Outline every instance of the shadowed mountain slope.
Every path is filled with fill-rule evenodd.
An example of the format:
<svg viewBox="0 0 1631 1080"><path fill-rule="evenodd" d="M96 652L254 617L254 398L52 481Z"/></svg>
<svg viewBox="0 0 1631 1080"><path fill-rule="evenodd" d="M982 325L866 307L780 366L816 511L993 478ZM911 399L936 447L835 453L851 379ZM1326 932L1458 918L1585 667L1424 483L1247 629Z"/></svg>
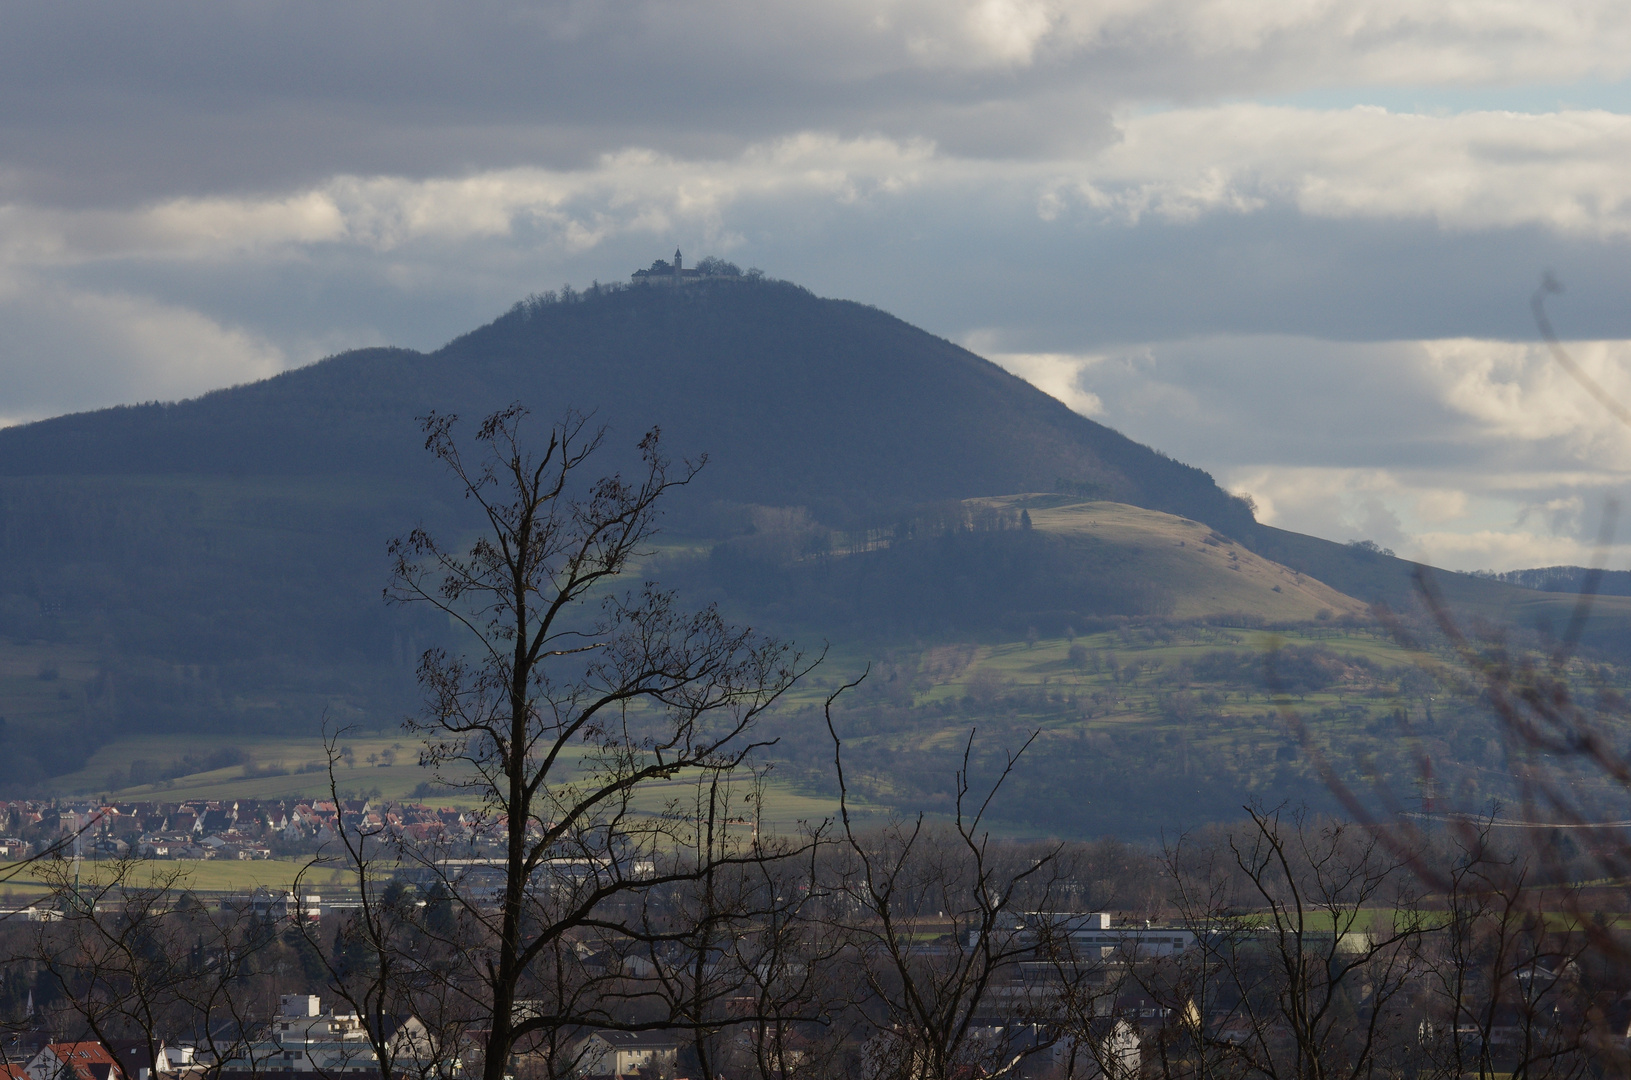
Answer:
<svg viewBox="0 0 1631 1080"><path fill-rule="evenodd" d="M411 421L429 409L475 414L519 400L548 420L570 405L595 412L620 452L650 426L661 425L671 452L684 457L707 453L713 461L692 498L808 507L821 519L843 527L923 501L1061 489L1190 516L1230 533L1249 530L1251 514L1201 470L1186 466L1079 415L988 361L868 306L820 298L786 283L720 280L678 289L641 287L581 294L572 301L528 304L429 355L383 348L351 352L268 380L177 404L136 406L65 417L0 432L0 475L172 473L278 476L347 473L393 478L422 476L426 465Z"/></svg>

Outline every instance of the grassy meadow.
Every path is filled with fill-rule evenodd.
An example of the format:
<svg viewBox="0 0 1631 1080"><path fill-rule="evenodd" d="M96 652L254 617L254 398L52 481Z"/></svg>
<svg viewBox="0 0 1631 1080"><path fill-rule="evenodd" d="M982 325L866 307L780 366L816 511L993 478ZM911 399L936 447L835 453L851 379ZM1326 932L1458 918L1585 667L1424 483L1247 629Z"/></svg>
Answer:
<svg viewBox="0 0 1631 1080"><path fill-rule="evenodd" d="M1071 502L1049 507L1045 503L1027 510L1034 527L1043 532L1094 539L1137 554L1127 573L1163 582L1177 597L1169 617L1182 620L1237 613L1274 622L1313 621L1317 616L1365 615L1365 605L1317 580L1262 557L1201 523L1161 512L1113 502ZM1034 495L969 501L973 504L1008 507L1038 500Z"/></svg>
<svg viewBox="0 0 1631 1080"><path fill-rule="evenodd" d="M292 887L298 876L303 887L319 895L356 889L344 871L336 867L313 865L310 857L261 860L157 860L141 864L134 871L134 885L168 884L173 889L208 894L250 892L257 888L284 889ZM61 866L0 862L0 909L24 905L49 894L60 881ZM82 881L91 889L108 874L107 865L88 859L81 864Z"/></svg>

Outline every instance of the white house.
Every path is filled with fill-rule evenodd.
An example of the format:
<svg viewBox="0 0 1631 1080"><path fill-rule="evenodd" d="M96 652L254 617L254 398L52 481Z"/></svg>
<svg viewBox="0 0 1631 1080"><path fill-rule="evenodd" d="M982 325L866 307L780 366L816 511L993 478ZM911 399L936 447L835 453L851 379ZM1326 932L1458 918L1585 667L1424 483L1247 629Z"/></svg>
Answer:
<svg viewBox="0 0 1631 1080"><path fill-rule="evenodd" d="M1141 1063L1140 1041L1137 1032L1127 1020L1119 1017L1097 1017L1090 1022L1088 1031L1080 1036L1068 1036L1055 1043L1052 1049L1053 1060L1063 1074L1082 1080L1131 1080L1139 1074Z"/></svg>
<svg viewBox="0 0 1631 1080"><path fill-rule="evenodd" d="M637 1073L643 1069L654 1069L660 1077L673 1077L679 1042L667 1032L630 1032L602 1030L590 1033L573 1051L577 1061L576 1070L579 1076L609 1076L622 1077Z"/></svg>
<svg viewBox="0 0 1631 1080"><path fill-rule="evenodd" d="M351 1074L379 1074L378 1058L360 1016L334 1008L323 1011L319 997L308 995L282 995L277 1013L265 1037L250 1044L222 1062L221 1075L225 1078L283 1073L310 1074L326 1077L339 1077ZM451 1062L445 1070L437 1068L428 1029L414 1017L396 1019L393 1029L386 1033L392 1058L414 1075L429 1075L454 1071Z"/></svg>

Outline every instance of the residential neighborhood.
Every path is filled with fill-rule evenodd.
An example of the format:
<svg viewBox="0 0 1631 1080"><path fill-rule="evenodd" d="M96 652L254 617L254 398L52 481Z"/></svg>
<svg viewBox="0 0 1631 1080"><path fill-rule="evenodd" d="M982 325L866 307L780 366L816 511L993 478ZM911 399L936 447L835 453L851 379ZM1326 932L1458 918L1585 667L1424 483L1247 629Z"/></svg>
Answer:
<svg viewBox="0 0 1631 1080"><path fill-rule="evenodd" d="M57 800L19 800L0 803L0 860L18 860L78 836L77 854L85 858L212 859L251 860L310 853L335 839L340 829L371 834L383 833L415 842L482 852L502 824L461 809L357 798L340 800L195 800L179 802L116 802Z"/></svg>
<svg viewBox="0 0 1631 1080"><path fill-rule="evenodd" d="M479 1030L445 1042L413 1015L390 1015L372 1031L354 1011L314 995L282 995L271 1018L213 1047L160 1039L155 1057L146 1039L58 1041L45 1032L11 1033L0 1042L0 1075L21 1080L259 1080L350 1080L354 1077L391 1075L399 1080L450 1080L479 1072ZM584 1080L673 1080L681 1042L677 1032L588 1029L571 1034L562 1055L572 1063L566 1074ZM516 1064L521 1073L551 1075L546 1058L534 1050L517 1054ZM389 1061L384 1070L379 1062L381 1049Z"/></svg>

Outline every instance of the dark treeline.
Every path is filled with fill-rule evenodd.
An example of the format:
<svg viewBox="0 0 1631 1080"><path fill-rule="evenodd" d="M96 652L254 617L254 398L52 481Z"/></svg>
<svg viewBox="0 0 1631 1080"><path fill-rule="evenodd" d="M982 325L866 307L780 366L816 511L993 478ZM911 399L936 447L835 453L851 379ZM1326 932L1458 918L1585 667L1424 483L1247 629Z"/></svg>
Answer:
<svg viewBox="0 0 1631 1080"><path fill-rule="evenodd" d="M377 597L386 564L384 527L357 520L354 498L344 490L291 492L268 482L128 481L76 477L33 477L0 482L0 637L53 658L39 667L44 693L7 702L0 742L9 762L7 789L25 794L48 777L76 770L107 739L155 732L308 733L316 716L388 722L411 708L407 677L420 651L446 631L409 613L389 612ZM436 504L412 509L383 489L368 498L376 507L443 516Z"/></svg>
<svg viewBox="0 0 1631 1080"><path fill-rule="evenodd" d="M1486 572L1476 575L1534 590L1579 594L1588 591L1603 596L1631 596L1631 571L1594 569L1576 566L1554 566L1503 572Z"/></svg>

